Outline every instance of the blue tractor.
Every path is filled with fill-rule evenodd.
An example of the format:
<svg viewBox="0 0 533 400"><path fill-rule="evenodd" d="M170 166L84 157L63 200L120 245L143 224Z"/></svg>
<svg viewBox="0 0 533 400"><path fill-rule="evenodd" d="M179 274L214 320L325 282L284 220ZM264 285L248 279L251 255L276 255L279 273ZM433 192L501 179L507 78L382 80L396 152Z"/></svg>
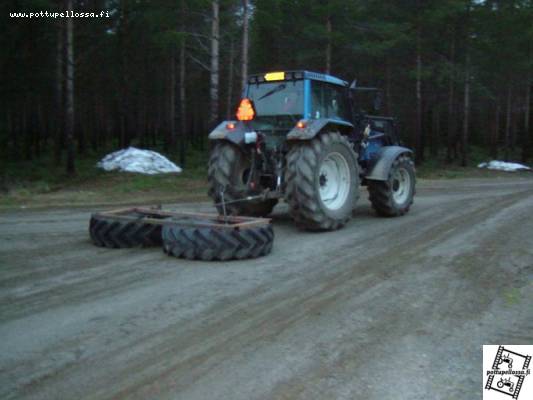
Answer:
<svg viewBox="0 0 533 400"><path fill-rule="evenodd" d="M280 199L284 199L288 204L291 216L302 228L310 230L335 230L347 223L359 197L360 184L368 187L370 203L380 216L399 216L408 212L415 193L415 172L411 150L400 145L394 118L370 115L364 110L359 100L363 93L376 89L362 88L332 76L308 71L284 71L250 76L236 114L237 120L221 122L208 136L212 143L208 170L209 194L220 212L236 215L264 216L269 214ZM378 108L380 91L376 91L374 108Z"/></svg>

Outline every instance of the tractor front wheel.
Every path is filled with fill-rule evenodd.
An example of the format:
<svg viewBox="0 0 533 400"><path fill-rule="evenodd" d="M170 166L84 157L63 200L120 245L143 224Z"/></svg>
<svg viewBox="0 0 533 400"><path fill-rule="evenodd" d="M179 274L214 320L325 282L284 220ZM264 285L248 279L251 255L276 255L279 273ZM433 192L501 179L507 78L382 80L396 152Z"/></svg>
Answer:
<svg viewBox="0 0 533 400"><path fill-rule="evenodd" d="M289 206L290 212L296 223L305 229L322 231L339 229L349 220L359 193L359 173L357 156L348 140L336 132L328 132L320 135L309 141L293 144L287 156L287 165L285 198Z"/></svg>
<svg viewBox="0 0 533 400"><path fill-rule="evenodd" d="M208 167L208 180L210 188L208 194L213 200L219 213L223 215L223 208L220 204L222 201L221 191L224 191L224 201L229 202L240 199L250 195L248 191L247 182L251 169L250 161L241 149L229 142L222 141L216 144L211 151ZM271 213L274 207L277 203L277 199L269 199L262 201L257 200L251 201L235 202L226 205L226 212L230 215L238 215L258 217L265 216Z"/></svg>
<svg viewBox="0 0 533 400"><path fill-rule="evenodd" d="M377 213L382 216L391 217L400 216L406 214L409 210L413 202L416 181L414 163L408 156L400 155L393 163L390 170L388 180L384 181L368 181L369 200Z"/></svg>

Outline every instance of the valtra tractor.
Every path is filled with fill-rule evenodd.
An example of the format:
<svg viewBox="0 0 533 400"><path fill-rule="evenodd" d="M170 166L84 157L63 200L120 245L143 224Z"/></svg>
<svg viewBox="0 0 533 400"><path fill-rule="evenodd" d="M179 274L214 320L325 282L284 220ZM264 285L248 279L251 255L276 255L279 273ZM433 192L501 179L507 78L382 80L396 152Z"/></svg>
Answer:
<svg viewBox="0 0 533 400"><path fill-rule="evenodd" d="M359 100L365 92L375 94L374 109L379 109L380 92L376 89L357 87L355 80L352 84L332 76L308 71L285 71L250 76L234 120L221 122L209 135L212 145L208 169L209 192L220 214L255 216L267 216L282 198L288 203L291 215L298 225L308 230L334 230L343 226L350 218L358 198L361 184L367 186L371 204L379 215L391 217L404 215L411 207L415 190L415 172L411 150L400 145L394 118L371 115L364 110Z"/></svg>

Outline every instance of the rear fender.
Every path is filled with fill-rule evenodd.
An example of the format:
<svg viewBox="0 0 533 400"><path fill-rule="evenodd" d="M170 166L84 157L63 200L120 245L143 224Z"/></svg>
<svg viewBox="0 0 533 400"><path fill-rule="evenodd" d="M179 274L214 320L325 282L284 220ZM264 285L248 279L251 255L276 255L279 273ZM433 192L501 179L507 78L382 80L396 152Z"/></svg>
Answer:
<svg viewBox="0 0 533 400"><path fill-rule="evenodd" d="M244 144L244 134L247 130L244 124L240 121L223 121L215 128L211 132L208 136L209 140L227 140L239 146ZM228 128L228 124L234 124L235 128L231 129Z"/></svg>
<svg viewBox="0 0 533 400"><path fill-rule="evenodd" d="M365 176L366 180L386 181L389 177L389 173L393 163L400 155L405 154L412 155L412 151L407 148L399 146L384 146L380 151L375 160L370 166L368 170L368 174Z"/></svg>
<svg viewBox="0 0 533 400"><path fill-rule="evenodd" d="M318 119L304 120L305 126L302 128L294 127L287 135L287 141L305 140L309 140L314 138L318 134L325 128L330 127L341 132L350 131L353 129L353 125L351 123L341 120L325 118Z"/></svg>

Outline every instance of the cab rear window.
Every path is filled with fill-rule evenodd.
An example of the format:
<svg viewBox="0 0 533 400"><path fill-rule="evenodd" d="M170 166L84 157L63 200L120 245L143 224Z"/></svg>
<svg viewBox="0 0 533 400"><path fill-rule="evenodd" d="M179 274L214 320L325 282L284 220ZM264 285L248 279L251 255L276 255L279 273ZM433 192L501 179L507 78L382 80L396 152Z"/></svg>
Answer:
<svg viewBox="0 0 533 400"><path fill-rule="evenodd" d="M258 116L291 115L302 115L304 107L304 93L302 80L293 80L289 81L273 82L254 84L249 84L248 89L247 97L253 100L256 111Z"/></svg>

